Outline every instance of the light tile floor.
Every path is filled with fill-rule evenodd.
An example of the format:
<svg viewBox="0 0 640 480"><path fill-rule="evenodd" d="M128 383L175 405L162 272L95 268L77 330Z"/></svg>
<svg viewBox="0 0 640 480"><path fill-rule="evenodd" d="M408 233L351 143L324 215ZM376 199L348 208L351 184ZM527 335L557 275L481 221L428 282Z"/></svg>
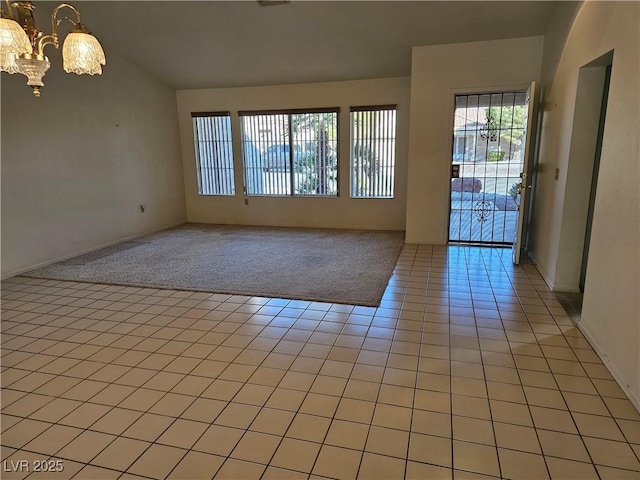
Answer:
<svg viewBox="0 0 640 480"><path fill-rule="evenodd" d="M533 266L512 267L508 249L406 245L379 308L44 280L15 277L2 283L2 478L164 479L245 478L282 479L311 478L431 479L516 478L539 479L640 479L640 417L585 339L572 324Z"/></svg>

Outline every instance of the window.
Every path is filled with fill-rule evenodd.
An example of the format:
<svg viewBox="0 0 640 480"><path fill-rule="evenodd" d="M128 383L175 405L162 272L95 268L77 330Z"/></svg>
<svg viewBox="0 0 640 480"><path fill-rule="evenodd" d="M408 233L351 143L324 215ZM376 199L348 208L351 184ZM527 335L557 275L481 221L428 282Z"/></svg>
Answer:
<svg viewBox="0 0 640 480"><path fill-rule="evenodd" d="M235 195L233 156L230 113L225 111L221 113L192 113L198 185L198 191L200 195Z"/></svg>
<svg viewBox="0 0 640 480"><path fill-rule="evenodd" d="M394 192L395 157L396 145L396 105L392 106L351 107L351 196L355 198L393 198Z"/></svg>
<svg viewBox="0 0 640 480"><path fill-rule="evenodd" d="M338 195L338 108L325 109L259 112L238 112L241 119L245 190L247 195L292 196L320 196L329 197Z"/></svg>

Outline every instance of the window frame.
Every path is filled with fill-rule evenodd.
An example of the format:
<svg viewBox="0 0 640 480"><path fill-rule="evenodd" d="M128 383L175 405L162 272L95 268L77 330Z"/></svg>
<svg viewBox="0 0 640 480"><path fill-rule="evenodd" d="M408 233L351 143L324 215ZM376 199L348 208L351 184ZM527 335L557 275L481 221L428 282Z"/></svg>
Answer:
<svg viewBox="0 0 640 480"><path fill-rule="evenodd" d="M391 200L395 198L396 167L397 165L397 138L398 134L397 121L398 104L378 104L374 105L350 106L350 143L349 166L349 192L350 198L359 200L364 199ZM354 162L355 158L354 152L356 131L354 127L354 113L363 112L379 112L382 111L394 111L393 144L393 162L391 166L392 180L390 187L390 195L382 195L378 194L372 195L356 195L356 191L354 178L355 168Z"/></svg>
<svg viewBox="0 0 640 480"><path fill-rule="evenodd" d="M245 196L281 198L340 198L340 107L316 107L314 108L272 109L268 110L241 110L237 112L239 118L242 138L243 191ZM294 115L309 114L320 114L327 113L335 114L335 122L336 181L335 194L306 194L296 193L294 156L296 151L296 146L292 129L292 118ZM245 151L245 136L246 136L243 117L259 116L260 115L287 115L287 132L281 143L275 143L271 146L282 144L289 146L287 181L289 189L289 193L250 193L247 188L248 182L248 175Z"/></svg>
<svg viewBox="0 0 640 480"><path fill-rule="evenodd" d="M194 138L194 150L196 173L196 178L199 196L217 196L232 197L236 195L236 189L235 180L236 176L235 167L235 157L233 145L233 129L230 111L217 111L213 112L191 112L192 126ZM225 186L225 193L203 193L205 189L203 183L204 178L202 161L200 153L200 133L197 127L197 118L225 118L228 122L228 136L221 141L227 144L230 151L230 158L225 159L227 171L230 169L231 181L226 181ZM221 172L224 170L219 168L213 171ZM212 138L217 131L212 131Z"/></svg>

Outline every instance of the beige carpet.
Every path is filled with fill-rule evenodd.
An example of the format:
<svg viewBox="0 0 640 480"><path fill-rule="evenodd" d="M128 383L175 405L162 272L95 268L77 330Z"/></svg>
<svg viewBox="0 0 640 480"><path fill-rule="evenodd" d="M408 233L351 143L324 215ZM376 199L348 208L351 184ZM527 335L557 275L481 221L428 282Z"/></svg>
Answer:
<svg viewBox="0 0 640 480"><path fill-rule="evenodd" d="M401 250L405 232L389 231L332 230L186 224L182 226L123 243L28 272L25 276L53 279L258 296L265 296L374 306L378 305Z"/></svg>

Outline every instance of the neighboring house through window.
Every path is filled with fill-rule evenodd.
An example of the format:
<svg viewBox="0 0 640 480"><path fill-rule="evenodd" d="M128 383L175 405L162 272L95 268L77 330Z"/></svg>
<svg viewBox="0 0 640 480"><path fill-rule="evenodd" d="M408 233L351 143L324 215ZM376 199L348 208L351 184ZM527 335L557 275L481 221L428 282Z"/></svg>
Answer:
<svg viewBox="0 0 640 480"><path fill-rule="evenodd" d="M241 122L242 134L245 193L249 195L280 196L320 196L329 197L338 195L338 107L327 109L317 109L239 112Z"/></svg>

